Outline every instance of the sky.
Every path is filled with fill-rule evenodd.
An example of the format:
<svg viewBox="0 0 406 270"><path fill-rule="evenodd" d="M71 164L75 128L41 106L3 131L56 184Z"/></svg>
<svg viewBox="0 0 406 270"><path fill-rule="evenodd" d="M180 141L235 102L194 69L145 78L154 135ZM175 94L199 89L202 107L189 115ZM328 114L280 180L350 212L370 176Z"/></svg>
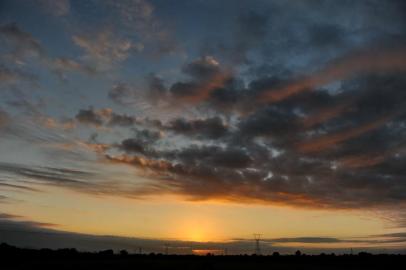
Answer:
<svg viewBox="0 0 406 270"><path fill-rule="evenodd" d="M162 252L165 243L170 243L172 253L197 253L208 250L235 253L251 253L255 250L254 233L261 234L262 253L291 252L299 248L309 253L325 251L348 253L350 249L377 252L404 252L406 248L406 91L406 3L401 0L322 1L262 0L249 1L157 0L2 0L0 4L0 241L27 247L74 247L84 250L108 248Z"/></svg>

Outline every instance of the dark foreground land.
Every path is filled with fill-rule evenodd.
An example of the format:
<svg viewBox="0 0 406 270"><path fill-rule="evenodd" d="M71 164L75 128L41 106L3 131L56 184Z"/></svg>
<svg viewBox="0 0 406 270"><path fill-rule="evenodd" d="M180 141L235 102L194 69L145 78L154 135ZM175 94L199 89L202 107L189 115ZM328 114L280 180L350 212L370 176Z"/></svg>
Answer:
<svg viewBox="0 0 406 270"><path fill-rule="evenodd" d="M0 269L73 269L77 270L82 269L152 269L245 269L364 269L406 269L406 255L373 255L366 253L361 253L357 255L342 255L338 256L330 255L319 255L315 256L301 255L296 255L250 256L246 255L234 256L214 256L172 255L150 254L146 255L128 254L125 251L120 254L115 254L110 250L94 253L88 253L78 252L74 249L65 249L55 250L43 249L39 250L27 249L22 249L2 244L0 247Z"/></svg>

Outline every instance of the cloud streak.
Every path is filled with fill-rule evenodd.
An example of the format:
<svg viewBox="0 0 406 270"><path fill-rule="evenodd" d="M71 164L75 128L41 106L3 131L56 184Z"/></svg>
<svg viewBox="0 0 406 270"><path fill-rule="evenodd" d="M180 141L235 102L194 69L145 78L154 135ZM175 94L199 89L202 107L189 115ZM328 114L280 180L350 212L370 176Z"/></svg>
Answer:
<svg viewBox="0 0 406 270"><path fill-rule="evenodd" d="M281 88L269 89L262 94L259 98L261 102L278 102L303 91L311 91L324 85L335 81L349 78L360 74L382 72L387 72L406 71L406 49L402 48L388 49L384 48L382 49L372 49L354 53L335 60L320 71L303 79L299 80Z"/></svg>

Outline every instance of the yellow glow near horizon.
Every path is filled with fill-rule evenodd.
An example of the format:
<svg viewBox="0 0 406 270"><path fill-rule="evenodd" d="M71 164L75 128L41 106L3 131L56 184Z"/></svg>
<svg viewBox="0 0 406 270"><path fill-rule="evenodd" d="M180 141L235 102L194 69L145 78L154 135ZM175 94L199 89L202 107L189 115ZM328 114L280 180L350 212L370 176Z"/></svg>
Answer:
<svg viewBox="0 0 406 270"><path fill-rule="evenodd" d="M184 239L187 240L199 242L206 242L212 240L213 240L211 236L210 230L211 229L203 224L200 225L195 222L192 222L192 223L187 226L189 226L185 231Z"/></svg>
<svg viewBox="0 0 406 270"><path fill-rule="evenodd" d="M20 215L28 220L58 224L54 229L87 234L126 236L133 237L167 239L203 242L214 241L226 241L237 238L252 238L252 233L257 232L262 234L266 238L314 236L335 237L346 237L380 234L391 231L387 229L385 221L376 216L368 215L364 212L350 211L311 210L307 209L258 205L248 205L206 202L187 202L174 197L161 196L157 198L151 198L140 200L90 195L57 188L50 188L38 194L34 193L18 194L19 203L7 205L3 205L2 211Z"/></svg>
<svg viewBox="0 0 406 270"><path fill-rule="evenodd" d="M196 228L190 228L186 235L185 239L197 242L204 242L208 241L207 236L207 235L202 228L198 228L194 227Z"/></svg>

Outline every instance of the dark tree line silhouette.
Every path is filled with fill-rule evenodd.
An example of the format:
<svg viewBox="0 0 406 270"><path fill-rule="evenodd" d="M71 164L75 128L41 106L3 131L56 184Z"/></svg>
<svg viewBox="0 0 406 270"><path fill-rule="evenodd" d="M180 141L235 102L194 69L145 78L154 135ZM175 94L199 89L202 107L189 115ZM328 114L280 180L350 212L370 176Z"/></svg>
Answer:
<svg viewBox="0 0 406 270"><path fill-rule="evenodd" d="M125 250L115 252L111 249L94 252L80 252L74 248L66 248L57 250L20 248L3 243L0 247L0 269L97 269L101 270L106 269L256 269L260 267L264 269L378 269L401 269L406 263L406 255L394 254L381 254L375 255L365 252L361 252L355 255L350 254L338 255L333 254L308 255L304 254L299 250L290 255L285 255L275 252L271 255L215 255L209 253L205 256L189 255L166 255L158 253L140 254L132 254Z"/></svg>

